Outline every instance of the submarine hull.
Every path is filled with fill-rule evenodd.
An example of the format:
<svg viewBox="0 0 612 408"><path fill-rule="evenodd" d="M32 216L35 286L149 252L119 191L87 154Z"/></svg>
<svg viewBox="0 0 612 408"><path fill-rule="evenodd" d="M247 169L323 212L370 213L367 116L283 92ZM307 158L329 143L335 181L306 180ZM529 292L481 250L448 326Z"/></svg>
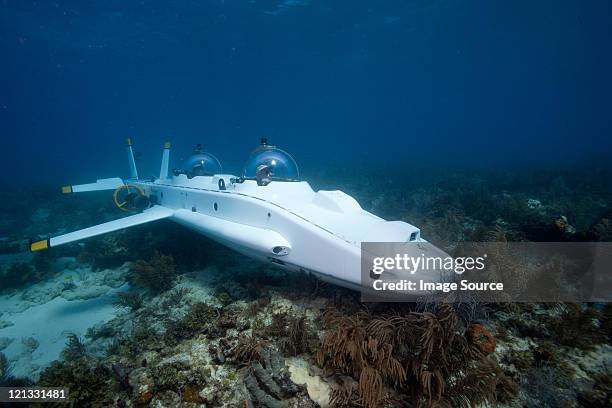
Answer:
<svg viewBox="0 0 612 408"><path fill-rule="evenodd" d="M397 221L386 221L362 209L353 198L339 191L313 191L307 182L279 182L260 187L251 179L235 184L233 175L202 176L189 179L183 174L170 179L145 182L140 180L126 181L142 188L158 205L174 210L169 218L247 256L272 263L286 269L311 273L323 280L352 289L359 289L361 282L361 243L366 241L385 242L401 242L420 239L420 231L410 224Z"/></svg>

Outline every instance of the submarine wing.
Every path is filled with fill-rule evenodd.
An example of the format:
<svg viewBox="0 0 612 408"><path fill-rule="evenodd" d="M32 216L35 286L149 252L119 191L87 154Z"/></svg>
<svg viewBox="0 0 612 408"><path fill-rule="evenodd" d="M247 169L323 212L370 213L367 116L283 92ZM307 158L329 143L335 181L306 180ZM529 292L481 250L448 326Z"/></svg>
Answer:
<svg viewBox="0 0 612 408"><path fill-rule="evenodd" d="M160 206L154 206L140 213L76 231L47 239L30 243L30 251L37 251L80 240L138 225L170 217L174 214L173 210Z"/></svg>

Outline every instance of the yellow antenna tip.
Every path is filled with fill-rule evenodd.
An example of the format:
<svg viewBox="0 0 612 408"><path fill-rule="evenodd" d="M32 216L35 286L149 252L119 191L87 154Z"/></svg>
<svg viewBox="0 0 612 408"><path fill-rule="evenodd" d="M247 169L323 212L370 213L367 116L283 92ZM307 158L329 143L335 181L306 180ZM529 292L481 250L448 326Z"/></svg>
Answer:
<svg viewBox="0 0 612 408"><path fill-rule="evenodd" d="M132 142L131 138L127 138L126 140L127 146L132 146Z"/></svg>
<svg viewBox="0 0 612 408"><path fill-rule="evenodd" d="M171 143L169 142L165 142L164 145L164 149L170 149L171 145Z"/></svg>
<svg viewBox="0 0 612 408"><path fill-rule="evenodd" d="M36 242L32 242L30 245L30 251L33 252L43 250L48 248L49 246L49 241L50 240L46 239L45 240L41 240Z"/></svg>

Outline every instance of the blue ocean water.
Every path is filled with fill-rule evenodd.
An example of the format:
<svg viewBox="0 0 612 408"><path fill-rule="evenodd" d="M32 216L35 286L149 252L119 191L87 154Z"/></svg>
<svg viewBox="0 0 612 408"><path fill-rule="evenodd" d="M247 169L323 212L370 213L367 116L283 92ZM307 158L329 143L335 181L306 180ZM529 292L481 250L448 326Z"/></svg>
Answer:
<svg viewBox="0 0 612 408"><path fill-rule="evenodd" d="M304 169L363 163L373 167L426 165L453 168L468 166L520 168L544 163L555 166L579 160L600 161L611 151L612 31L612 4L607 1L383 1L251 0L94 2L1 0L0 7L0 132L3 141L2 182L84 182L96 178L127 174L123 139L133 137L143 173L157 174L163 141L173 141L173 166L198 142L219 157L228 171L239 173L247 156L262 135L291 152Z"/></svg>
<svg viewBox="0 0 612 408"><path fill-rule="evenodd" d="M570 293L607 293L596 273L571 267L603 263L602 251L567 251L548 262L510 252L508 243L558 242L582 249L585 242L608 248L612 237L612 3L608 0L463 0L104 0L0 0L0 215L0 386L60 386L69 388L73 406L285 406L492 406L608 406L612 361L612 303L492 303L473 298L407 298L402 304L369 303L355 291L360 264L356 247L365 240L416 240L421 237L465 261L463 242L502 241L501 250L490 253L504 262L486 280L503 276L512 288L565 284ZM198 143L221 160L224 172L240 175L245 161L262 137L291 153L314 190L342 190L361 205L335 191L312 194L306 185L275 180L269 190L228 177L216 181L228 195L207 191L197 178L181 189L136 180L108 191L62 195L59 186L89 183L103 177L129 177L125 138L133 140L140 177L159 176L163 143L171 141L170 168L180 167ZM266 166L256 159L248 169L261 186L267 184ZM129 227L65 244L76 230L79 239L110 226ZM293 170L271 161L274 176L295 179ZM194 176L203 156L194 156L187 176ZM147 189L146 198L135 192L139 184ZM136 226L145 216L159 219ZM385 223L361 210L391 221Z"/></svg>

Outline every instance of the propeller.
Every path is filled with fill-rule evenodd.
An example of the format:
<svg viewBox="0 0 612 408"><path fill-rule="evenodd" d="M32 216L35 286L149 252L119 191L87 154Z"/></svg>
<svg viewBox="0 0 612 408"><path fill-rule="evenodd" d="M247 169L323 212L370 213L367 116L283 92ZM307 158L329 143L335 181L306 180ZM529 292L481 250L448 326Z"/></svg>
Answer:
<svg viewBox="0 0 612 408"><path fill-rule="evenodd" d="M133 185L125 184L115 189L113 195L113 200L115 204L120 210L128 212L135 211L140 211L149 207L150 201L141 187Z"/></svg>

